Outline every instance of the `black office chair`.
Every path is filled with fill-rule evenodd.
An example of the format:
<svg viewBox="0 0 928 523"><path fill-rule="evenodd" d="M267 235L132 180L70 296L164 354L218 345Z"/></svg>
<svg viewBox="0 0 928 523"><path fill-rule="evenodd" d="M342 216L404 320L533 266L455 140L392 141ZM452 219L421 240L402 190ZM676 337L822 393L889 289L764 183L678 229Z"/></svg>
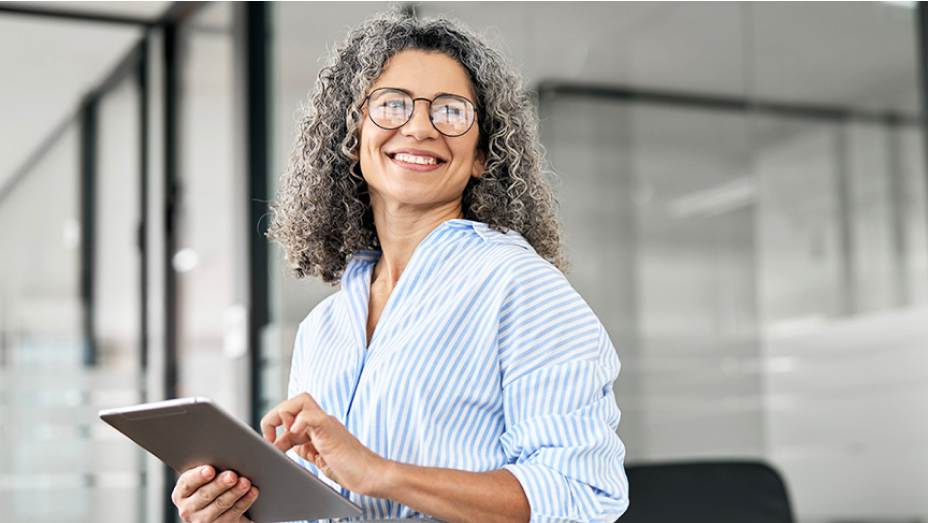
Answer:
<svg viewBox="0 0 928 523"><path fill-rule="evenodd" d="M693 462L627 466L630 504L626 513L619 519L618 523L792 523L793 519L785 486L778 473L768 465L758 462Z"/></svg>

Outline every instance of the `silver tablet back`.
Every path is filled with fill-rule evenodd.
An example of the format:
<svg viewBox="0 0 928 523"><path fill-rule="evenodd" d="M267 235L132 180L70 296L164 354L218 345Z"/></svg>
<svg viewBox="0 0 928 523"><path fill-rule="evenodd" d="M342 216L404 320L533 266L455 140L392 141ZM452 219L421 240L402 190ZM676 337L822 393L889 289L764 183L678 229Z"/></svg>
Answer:
<svg viewBox="0 0 928 523"><path fill-rule="evenodd" d="M259 490L259 497L246 515L257 523L265 523L359 516L363 513L359 507L287 457L250 427L221 409L207 398L182 398L172 400L101 411L99 415L105 421L179 472L205 464L213 465L217 471L230 470L248 478Z"/></svg>

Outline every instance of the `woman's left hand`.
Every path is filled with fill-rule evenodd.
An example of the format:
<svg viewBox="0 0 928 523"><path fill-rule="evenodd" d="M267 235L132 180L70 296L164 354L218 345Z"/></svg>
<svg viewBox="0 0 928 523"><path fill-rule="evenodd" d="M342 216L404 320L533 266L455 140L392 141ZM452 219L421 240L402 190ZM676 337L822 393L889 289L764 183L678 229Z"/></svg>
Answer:
<svg viewBox="0 0 928 523"><path fill-rule="evenodd" d="M350 433L342 423L322 410L309 394L303 393L280 403L261 420L261 427L264 437L283 452L294 449L297 454L314 465L325 475L350 491L360 494L377 497L379 490L378 482L384 478L385 469L389 462L366 447ZM283 427L283 432L278 436L276 427Z"/></svg>

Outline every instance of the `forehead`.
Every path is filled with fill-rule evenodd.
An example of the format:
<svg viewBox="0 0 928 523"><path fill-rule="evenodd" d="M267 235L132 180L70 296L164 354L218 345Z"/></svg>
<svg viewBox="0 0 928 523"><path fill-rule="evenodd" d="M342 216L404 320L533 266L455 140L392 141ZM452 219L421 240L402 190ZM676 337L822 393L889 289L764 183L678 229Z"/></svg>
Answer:
<svg viewBox="0 0 928 523"><path fill-rule="evenodd" d="M466 71L458 61L440 52L416 50L406 50L398 53L388 61L381 75L373 84L371 89L390 87L405 89L417 97L433 97L441 92L465 96L473 100L474 94Z"/></svg>

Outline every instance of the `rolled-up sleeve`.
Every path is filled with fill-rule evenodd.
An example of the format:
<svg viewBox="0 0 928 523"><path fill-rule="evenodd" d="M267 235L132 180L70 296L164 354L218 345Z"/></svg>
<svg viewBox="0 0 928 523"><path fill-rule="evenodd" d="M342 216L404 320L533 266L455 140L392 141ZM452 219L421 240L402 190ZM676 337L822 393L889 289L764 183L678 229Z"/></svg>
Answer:
<svg viewBox="0 0 928 523"><path fill-rule="evenodd" d="M625 511L628 504L627 482L623 466L625 449L616 432L621 417L612 389L620 367L618 357L602 325L586 304L558 271L534 269L519 276L509 290L500 317L499 344L506 427L501 441L510 463L506 468L518 479L529 501L532 523L577 522L611 522Z"/></svg>

